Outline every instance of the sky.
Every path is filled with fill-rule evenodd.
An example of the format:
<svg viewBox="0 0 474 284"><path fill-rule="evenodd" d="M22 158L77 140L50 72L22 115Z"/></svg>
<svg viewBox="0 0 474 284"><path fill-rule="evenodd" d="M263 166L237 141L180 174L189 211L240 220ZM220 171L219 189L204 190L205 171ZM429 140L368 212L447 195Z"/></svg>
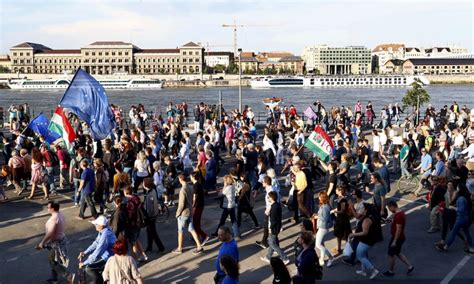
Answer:
<svg viewBox="0 0 474 284"><path fill-rule="evenodd" d="M173 0L0 0L0 54L7 54L10 47L26 41L40 43L55 49L78 49L95 41L120 41L131 42L141 48L174 48L190 41L199 42L210 51L233 50L234 37L232 28L225 28L221 25L235 23L246 26L237 31L237 45L245 51L290 51L300 56L305 46L324 44L335 46L360 45L373 49L376 45L386 43L403 43L408 46L424 47L454 45L465 47L472 52L474 48L474 0L435 1L413 0L344 1L336 0L262 0L258 1L246 0Z"/></svg>

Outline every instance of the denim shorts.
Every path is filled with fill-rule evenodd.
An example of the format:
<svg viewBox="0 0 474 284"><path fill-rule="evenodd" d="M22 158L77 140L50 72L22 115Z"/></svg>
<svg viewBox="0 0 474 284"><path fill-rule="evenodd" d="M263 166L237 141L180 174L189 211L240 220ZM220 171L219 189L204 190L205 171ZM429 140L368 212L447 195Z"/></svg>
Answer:
<svg viewBox="0 0 474 284"><path fill-rule="evenodd" d="M177 216L178 226L178 232L180 233L184 232L182 231L187 228L187 231L190 232L194 231L193 223L192 222L192 218L189 216L179 216L178 218Z"/></svg>

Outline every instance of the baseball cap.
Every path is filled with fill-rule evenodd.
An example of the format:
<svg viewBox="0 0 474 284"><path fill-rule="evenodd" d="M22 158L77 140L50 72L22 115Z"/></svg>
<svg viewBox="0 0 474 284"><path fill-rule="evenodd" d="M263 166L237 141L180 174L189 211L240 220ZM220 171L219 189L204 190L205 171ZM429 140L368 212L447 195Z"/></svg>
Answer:
<svg viewBox="0 0 474 284"><path fill-rule="evenodd" d="M107 226L109 221L106 217L102 216L99 216L98 218L90 222L95 225Z"/></svg>

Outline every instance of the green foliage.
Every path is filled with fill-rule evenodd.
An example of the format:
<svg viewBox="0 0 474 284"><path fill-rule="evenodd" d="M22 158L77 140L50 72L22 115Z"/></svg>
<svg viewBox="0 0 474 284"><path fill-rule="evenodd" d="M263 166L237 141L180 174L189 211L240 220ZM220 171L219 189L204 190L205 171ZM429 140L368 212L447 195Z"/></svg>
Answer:
<svg viewBox="0 0 474 284"><path fill-rule="evenodd" d="M430 96L427 91L423 88L421 81L419 79L415 79L415 80L416 81L411 84L412 88L409 90L407 90L406 94L403 98L402 100L404 108L410 107L417 108L418 99L419 97L419 105L420 107L430 101Z"/></svg>
<svg viewBox="0 0 474 284"><path fill-rule="evenodd" d="M4 66L0 66L0 73L10 73L11 72L10 69Z"/></svg>

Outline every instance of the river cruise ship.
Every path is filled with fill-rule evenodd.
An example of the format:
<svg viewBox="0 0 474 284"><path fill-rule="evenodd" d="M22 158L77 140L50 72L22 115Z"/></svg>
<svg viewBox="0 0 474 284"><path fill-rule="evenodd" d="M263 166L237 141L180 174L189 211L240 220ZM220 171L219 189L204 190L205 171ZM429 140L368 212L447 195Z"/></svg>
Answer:
<svg viewBox="0 0 474 284"><path fill-rule="evenodd" d="M98 79L98 82L106 89L162 89L162 81L155 79L150 79L140 78L138 79ZM64 89L68 87L70 83L69 79L60 79L56 80L52 79L37 80L23 79L18 80L11 80L7 85L12 89Z"/></svg>
<svg viewBox="0 0 474 284"><path fill-rule="evenodd" d="M419 76L411 76L393 75L389 76L365 75L352 76L325 76L303 77L267 77L257 78L250 81L251 88L262 88L285 87L352 87L377 87L400 86L409 86L418 78L424 86L430 83L426 78Z"/></svg>

